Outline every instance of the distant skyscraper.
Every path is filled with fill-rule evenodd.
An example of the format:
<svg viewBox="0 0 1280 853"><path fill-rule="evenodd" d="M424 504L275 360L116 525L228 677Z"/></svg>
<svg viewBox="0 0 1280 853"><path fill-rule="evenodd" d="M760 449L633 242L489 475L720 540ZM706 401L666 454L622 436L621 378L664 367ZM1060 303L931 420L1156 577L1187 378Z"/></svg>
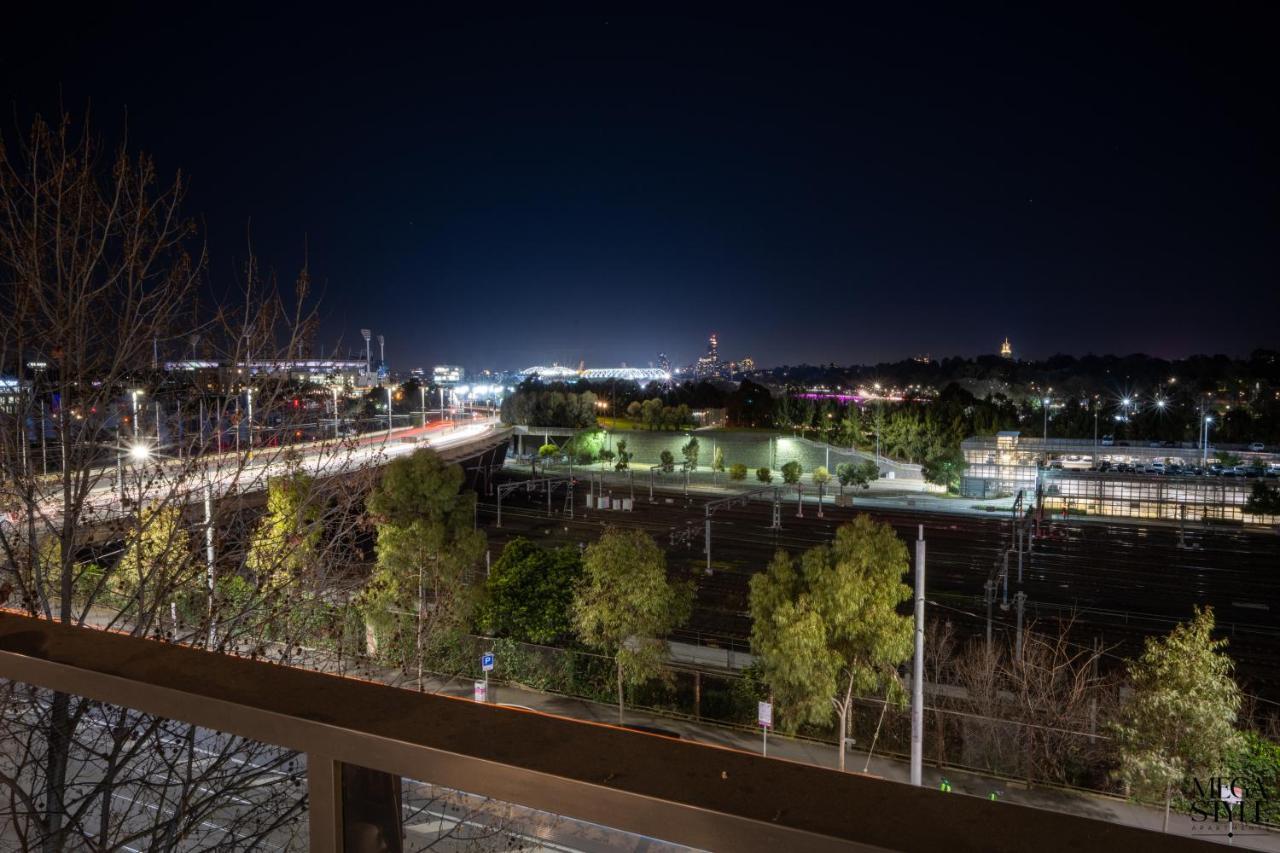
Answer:
<svg viewBox="0 0 1280 853"><path fill-rule="evenodd" d="M1006 337L1001 346L1000 353L1001 357L1008 359L1013 359L1013 352L1011 344L1007 336Z"/></svg>
<svg viewBox="0 0 1280 853"><path fill-rule="evenodd" d="M755 369L755 363L753 358L749 356L745 356L739 363L739 368L742 373L752 373Z"/></svg>
<svg viewBox="0 0 1280 853"><path fill-rule="evenodd" d="M670 373L671 371L671 367L669 359L665 352L659 352L658 354L657 367L665 372Z"/></svg>
<svg viewBox="0 0 1280 853"><path fill-rule="evenodd" d="M694 374L701 379L724 377L728 366L721 362L718 353L718 342L716 334L712 333L709 337L707 351L703 356L699 357L694 367Z"/></svg>

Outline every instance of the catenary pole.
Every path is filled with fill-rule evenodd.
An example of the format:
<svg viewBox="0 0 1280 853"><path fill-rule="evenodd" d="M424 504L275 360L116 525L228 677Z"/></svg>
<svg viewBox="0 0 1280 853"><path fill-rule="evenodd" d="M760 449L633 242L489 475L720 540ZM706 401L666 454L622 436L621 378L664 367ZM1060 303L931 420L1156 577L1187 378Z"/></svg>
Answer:
<svg viewBox="0 0 1280 853"><path fill-rule="evenodd" d="M923 525L919 525L916 546L915 587L915 643L913 667L911 718L911 750L910 783L919 787L922 783L923 729L924 638L926 546L923 534Z"/></svg>

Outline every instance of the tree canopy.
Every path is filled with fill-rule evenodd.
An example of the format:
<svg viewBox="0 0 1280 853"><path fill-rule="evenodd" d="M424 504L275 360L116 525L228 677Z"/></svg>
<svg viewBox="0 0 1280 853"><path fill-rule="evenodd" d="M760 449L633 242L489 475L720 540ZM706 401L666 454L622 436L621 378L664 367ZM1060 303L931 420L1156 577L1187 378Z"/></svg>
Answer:
<svg viewBox="0 0 1280 853"><path fill-rule="evenodd" d="M861 516L839 528L832 543L811 548L798 559L779 549L766 572L753 576L750 585L750 608L753 619L752 644L765 680L781 708L782 727L792 730L804 723L827 724L835 711L840 729L840 769L844 769L844 740L848 715L854 697L885 692L888 699L900 701L903 694L895 669L912 655L912 617L899 615L896 608L911 597L911 590L901 579L909 567L908 552L891 527Z"/></svg>
<svg viewBox="0 0 1280 853"><path fill-rule="evenodd" d="M665 554L649 534L641 530L608 528L599 540L586 548L583 559L583 578L577 589L572 608L574 625L582 641L614 659L616 666L619 720L624 716L624 684L641 684L659 673L666 651L665 635L686 621L692 609L693 589L691 583L668 581Z"/></svg>
<svg viewBox="0 0 1280 853"><path fill-rule="evenodd" d="M1212 638L1215 622L1211 608L1197 609L1191 621L1176 626L1166 637L1147 637L1143 654L1127 666L1132 690L1115 729L1120 766L1116 773L1136 795L1158 797L1165 802L1164 826L1167 832L1169 808L1174 791L1188 776L1215 775L1223 770L1223 760L1236 749L1238 736L1234 728L1242 698L1233 676L1234 664L1225 652L1228 640Z"/></svg>
<svg viewBox="0 0 1280 853"><path fill-rule="evenodd" d="M573 631L572 606L575 588L582 575L582 557L577 548L566 546L552 549L542 548L523 536L507 542L500 557L492 564L484 590L485 595L477 613L477 622L484 632L521 641L539 644L552 644L566 640Z"/></svg>

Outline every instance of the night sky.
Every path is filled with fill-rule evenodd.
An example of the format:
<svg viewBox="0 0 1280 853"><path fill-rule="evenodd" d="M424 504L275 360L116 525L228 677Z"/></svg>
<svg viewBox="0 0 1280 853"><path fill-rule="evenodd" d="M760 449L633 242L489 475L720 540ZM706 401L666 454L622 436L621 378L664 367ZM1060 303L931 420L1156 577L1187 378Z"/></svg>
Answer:
<svg viewBox="0 0 1280 853"><path fill-rule="evenodd" d="M758 364L852 362L992 352L1007 333L1021 356L1116 351L1172 356L1280 346L1280 173L1275 16L1262 4L1204 4L1198 16L1061 5L1075 17L1010 8L986 18L922 7L848 15L503 18L379 15L322 17L316 5L249 14L169 4L164 10L12 22L0 64L7 136L36 110L92 106L98 126L111 138L127 107L131 141L193 178L188 211L203 218L216 282L229 282L245 253L247 231L267 264L291 279L308 244L312 273L323 289L326 342L358 347L361 325L386 335L393 369L451 361L473 369L559 362L646 365L664 349L678 365L696 358L714 329L726 359L752 355Z"/></svg>

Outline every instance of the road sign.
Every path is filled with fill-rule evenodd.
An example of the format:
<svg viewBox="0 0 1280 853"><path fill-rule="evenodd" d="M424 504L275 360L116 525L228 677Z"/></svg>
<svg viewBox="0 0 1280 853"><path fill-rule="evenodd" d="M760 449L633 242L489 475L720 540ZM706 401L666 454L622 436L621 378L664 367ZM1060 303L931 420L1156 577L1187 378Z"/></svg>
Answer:
<svg viewBox="0 0 1280 853"><path fill-rule="evenodd" d="M769 702L762 701L758 703L758 724L766 729L772 727L772 704Z"/></svg>
<svg viewBox="0 0 1280 853"><path fill-rule="evenodd" d="M494 670L495 657L493 653L484 653L481 658L482 668L483 672L488 672Z"/></svg>
<svg viewBox="0 0 1280 853"><path fill-rule="evenodd" d="M488 690L487 683L483 681L476 681L474 684L474 698L475 702L488 703Z"/></svg>

